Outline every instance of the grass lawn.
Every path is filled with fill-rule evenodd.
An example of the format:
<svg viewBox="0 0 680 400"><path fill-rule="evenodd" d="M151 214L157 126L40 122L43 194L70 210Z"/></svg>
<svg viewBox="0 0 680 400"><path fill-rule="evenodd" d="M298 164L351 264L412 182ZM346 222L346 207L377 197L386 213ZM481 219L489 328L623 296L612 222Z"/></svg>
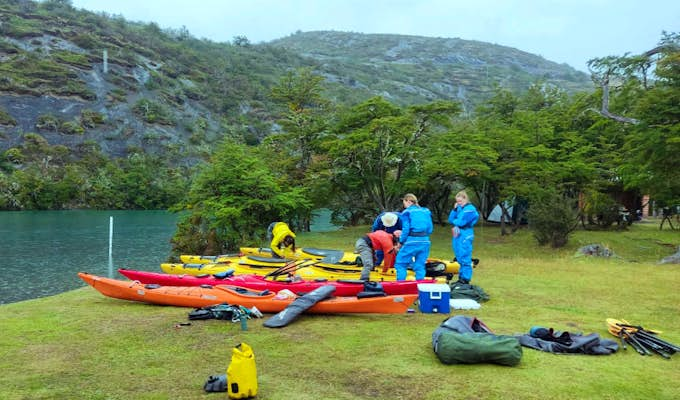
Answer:
<svg viewBox="0 0 680 400"><path fill-rule="evenodd" d="M446 316L441 314L365 315L304 315L287 327L273 330L262 326L263 319L249 321L247 332L229 321L192 321L192 325L175 328L176 323L186 321L190 309L149 305L107 298L88 286L62 295L0 306L0 399L226 399L227 393L205 394L202 388L209 375L225 374L234 344L246 341L255 351L260 399L680 399L680 353L668 361L658 356L641 356L629 348L609 356L556 355L525 348L521 363L514 368L487 364L449 366L441 364L431 349L431 334ZM498 226L477 227L474 256L482 260L474 273L474 283L483 287L492 298L478 310L453 313L477 316L498 334L522 334L537 325L573 332L598 333L605 338L614 338L607 333L605 318L614 317L664 331L661 337L680 346L680 265L657 265L658 260L675 252L680 244L680 231L658 230L658 222L634 224L629 230L614 232L576 231L565 249L539 248L527 230L501 238ZM300 234L297 241L301 246L352 249L355 239L365 232L366 226L324 234ZM449 228L439 226L433 238L432 256L451 259ZM594 243L607 245L618 257L607 259L574 256L577 247Z"/></svg>

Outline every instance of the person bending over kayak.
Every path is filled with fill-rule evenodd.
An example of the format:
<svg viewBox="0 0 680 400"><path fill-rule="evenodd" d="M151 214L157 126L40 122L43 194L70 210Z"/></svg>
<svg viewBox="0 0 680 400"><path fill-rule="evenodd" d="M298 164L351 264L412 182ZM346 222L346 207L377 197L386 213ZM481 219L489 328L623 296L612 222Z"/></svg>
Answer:
<svg viewBox="0 0 680 400"><path fill-rule="evenodd" d="M372 232L380 230L384 231L388 233L392 234L396 231L402 231L402 225L401 221L399 217L400 213L398 212L382 212L376 218L373 223L372 228ZM381 250L376 250L375 253L376 258L375 261L375 266L380 265L383 261L384 255Z"/></svg>
<svg viewBox="0 0 680 400"><path fill-rule="evenodd" d="M467 284L471 281L473 272L472 261L472 255L474 235L473 227L477 222L479 218L479 214L475 206L470 203L466 191L461 191L455 195L456 203L448 218L448 222L453 225L452 230L452 245L455 257L460 266L459 269L459 278L458 282Z"/></svg>
<svg viewBox="0 0 680 400"><path fill-rule="evenodd" d="M295 244L295 234L285 222L274 222L269 225L267 235L271 240L270 247L272 252L272 256L280 258L291 258L295 252L296 249Z"/></svg>
<svg viewBox="0 0 680 400"><path fill-rule="evenodd" d="M402 281L406 279L407 273L407 268L413 260L413 269L417 280L424 279L426 274L426 268L425 264L429 255L431 243L429 237L433 230L433 224L430 210L425 207L419 206L417 197L413 194L408 194L404 195L403 202L405 209L401 214L402 226L402 232L399 238L398 253L395 261L396 277L397 281Z"/></svg>
<svg viewBox="0 0 680 400"><path fill-rule="evenodd" d="M379 265L376 261L377 251L383 252L384 258L383 272L394 266L395 256L396 251L395 246L401 231L396 231L393 233L388 233L382 230L377 230L366 235L358 239L355 244L355 252L359 254L363 265L360 279L366 281L370 280L370 273L373 269L375 265Z"/></svg>

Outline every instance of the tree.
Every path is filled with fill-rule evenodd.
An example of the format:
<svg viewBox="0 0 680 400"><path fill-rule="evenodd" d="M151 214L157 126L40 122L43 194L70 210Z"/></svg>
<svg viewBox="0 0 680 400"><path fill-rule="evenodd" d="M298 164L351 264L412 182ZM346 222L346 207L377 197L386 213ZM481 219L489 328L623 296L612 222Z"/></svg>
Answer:
<svg viewBox="0 0 680 400"><path fill-rule="evenodd" d="M451 120L460 110L459 105L451 102L440 101L403 108L394 105L380 97L376 97L362 103L341 114L332 134L324 140L323 147L327 150L333 185L337 190L336 194L352 200L351 220L357 220L366 215L374 216L376 211L392 209L398 205L398 198L408 191L416 191L426 186L426 178L423 174L424 145L427 139L445 127L450 126ZM357 208L356 204L365 204Z"/></svg>
<svg viewBox="0 0 680 400"><path fill-rule="evenodd" d="M483 177L491 173L490 167L497 158L499 154L492 148L489 139L474 121L464 121L457 124L448 130L432 136L427 139L423 153L423 175L426 181L424 193L426 193L428 207L432 212L436 222L445 223L454 201L453 196L459 190L467 188L477 193L477 197L480 198L479 191L483 184Z"/></svg>
<svg viewBox="0 0 680 400"><path fill-rule="evenodd" d="M324 79L309 68L304 68L289 72L271 89L271 96L283 109L278 120L281 130L265 139L262 147L267 151L270 165L281 174L283 180L281 184L292 185L300 188L304 187L308 199L312 201L316 208L325 206L328 196L327 179L319 179L328 176L321 165L325 162L324 157L317 152L320 138L326 134L329 119L333 118L332 104L323 97L321 84ZM298 229L309 230L311 222L311 213L300 217Z"/></svg>
<svg viewBox="0 0 680 400"><path fill-rule="evenodd" d="M281 133L271 136L270 143L289 154L295 162L293 170L297 171L298 178L302 178L310 165L316 139L326 130L326 114L330 103L323 98L321 84L324 78L316 74L309 68L303 68L296 71L289 71L271 91L271 95L274 100L287 108L279 122L283 129Z"/></svg>
<svg viewBox="0 0 680 400"><path fill-rule="evenodd" d="M195 253L198 248L202 249L198 254L220 254L238 249L240 245L254 245L263 239L267 225L273 221L290 221L310 213L313 205L306 199L304 189L299 187L282 187L278 184L277 176L270 168L266 160L253 149L227 140L216 150L211 159L201 170L193 182L186 200L177 205L174 210L187 210L188 214L179 225L178 230L172 240L174 254L188 250Z"/></svg>
<svg viewBox="0 0 680 400"><path fill-rule="evenodd" d="M536 190L549 188L559 193L575 197L579 191L597 178L597 149L583 137L582 130L589 122L583 123L581 107L574 107L575 101L568 98L560 89L538 82L530 87L522 96L516 98L508 92L499 91L490 105L480 108L476 127L481 133L480 143L487 143L496 158L487 158L490 162L484 173L479 179L480 197L488 207L481 210L484 216L498 203L507 217L506 202L511 204L519 199L532 199ZM519 215L514 221L513 230L518 229L523 216ZM501 234L505 234L505 218L501 218Z"/></svg>
<svg viewBox="0 0 680 400"><path fill-rule="evenodd" d="M594 77L601 77L601 81L606 85L608 79L614 78L622 84L612 93L603 85L602 101L604 105L610 97L621 105L626 104L625 112L631 117L613 118L615 121L634 124L624 129L625 139L623 147L628 157L623 158L617 171L627 189L637 189L649 194L661 205L674 205L680 203L680 162L678 156L680 149L680 127L680 69L678 65L680 58L680 34L664 32L658 46L638 56L611 57L603 59L595 59L588 63L596 67Z"/></svg>

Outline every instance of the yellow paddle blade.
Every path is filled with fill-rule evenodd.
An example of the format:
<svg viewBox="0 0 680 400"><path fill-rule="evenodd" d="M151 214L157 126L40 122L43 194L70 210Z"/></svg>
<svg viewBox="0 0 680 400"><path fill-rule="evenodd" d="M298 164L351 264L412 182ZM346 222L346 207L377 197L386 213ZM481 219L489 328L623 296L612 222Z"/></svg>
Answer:
<svg viewBox="0 0 680 400"><path fill-rule="evenodd" d="M632 324L626 320L622 319L607 318L606 321L608 328L608 332L617 337L622 328L625 328L629 332L633 333L638 331L638 325ZM661 335L662 331L648 328L644 328L644 330L653 333Z"/></svg>

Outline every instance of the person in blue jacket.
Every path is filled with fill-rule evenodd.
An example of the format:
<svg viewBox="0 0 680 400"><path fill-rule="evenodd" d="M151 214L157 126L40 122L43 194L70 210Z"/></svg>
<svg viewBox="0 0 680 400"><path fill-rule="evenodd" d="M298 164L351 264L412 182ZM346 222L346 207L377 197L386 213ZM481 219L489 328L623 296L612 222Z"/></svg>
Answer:
<svg viewBox="0 0 680 400"><path fill-rule="evenodd" d="M433 230L433 224L430 210L425 207L419 206L417 197L413 194L409 193L404 196L403 200L404 210L401 214L402 232L399 238L398 251L395 263L396 277L397 281L402 281L406 279L408 266L413 262L413 269L415 273L415 278L419 280L425 278L426 270L425 264L429 255L431 243L429 237Z"/></svg>
<svg viewBox="0 0 680 400"><path fill-rule="evenodd" d="M382 230L393 235L395 231L401 231L402 225L399 212L383 212L378 215L373 223L371 232L375 232L379 230ZM384 253L380 250L375 250L375 265L380 265L384 258Z"/></svg>
<svg viewBox="0 0 680 400"><path fill-rule="evenodd" d="M402 225L399 212L383 212L378 215L373 223L372 228L372 232L379 230L383 230L391 234L398 230L402 230Z"/></svg>
<svg viewBox="0 0 680 400"><path fill-rule="evenodd" d="M471 281L473 269L472 264L472 255L474 235L473 227L477 222L479 218L479 214L474 205L470 203L467 193L464 190L457 193L455 197L456 203L448 218L448 222L452 225L452 245L454 254L460 266L459 271L459 278L458 282L467 284Z"/></svg>

